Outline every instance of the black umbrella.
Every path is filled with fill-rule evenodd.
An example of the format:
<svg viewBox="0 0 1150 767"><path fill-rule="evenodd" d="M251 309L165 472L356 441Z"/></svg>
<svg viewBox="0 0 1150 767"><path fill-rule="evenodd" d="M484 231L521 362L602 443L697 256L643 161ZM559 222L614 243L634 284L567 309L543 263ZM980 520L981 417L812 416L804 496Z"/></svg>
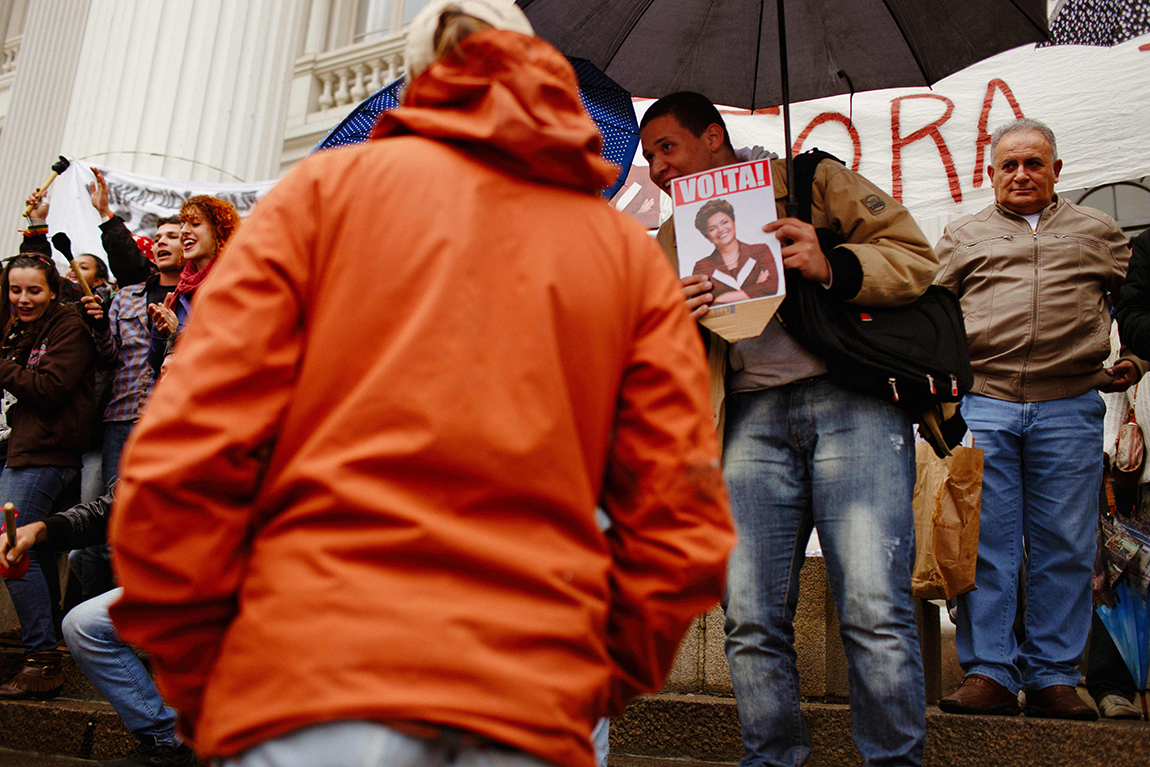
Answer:
<svg viewBox="0 0 1150 767"><path fill-rule="evenodd" d="M538 33L567 55L587 58L634 95L656 97L680 90L700 91L719 104L753 109L783 105L785 143L791 147L789 103L864 90L929 85L973 63L1007 49L1046 39L1046 0L788 0L539 0L517 0ZM793 188L787 210L794 207ZM792 175L788 150L788 179Z"/></svg>

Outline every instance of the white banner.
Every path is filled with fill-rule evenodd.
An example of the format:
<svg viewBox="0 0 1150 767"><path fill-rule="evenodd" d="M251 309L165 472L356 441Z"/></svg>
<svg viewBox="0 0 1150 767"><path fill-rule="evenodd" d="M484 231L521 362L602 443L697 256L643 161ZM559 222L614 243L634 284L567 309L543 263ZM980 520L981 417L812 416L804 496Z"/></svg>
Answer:
<svg viewBox="0 0 1150 767"><path fill-rule="evenodd" d="M113 212L121 217L133 233L154 237L157 219L176 215L184 201L191 196L203 194L212 195L231 202L242 217L246 216L258 201L275 185L276 181L224 184L173 180L130 173L95 165L103 175L109 187L109 203ZM92 204L88 184L94 183L95 177L90 168L81 161L73 161L67 170L52 185L48 222L50 234L65 232L71 241L73 254L91 253L107 262L107 258L100 241L100 218ZM69 268L59 253L53 253L62 275Z"/></svg>
<svg viewBox="0 0 1150 767"><path fill-rule="evenodd" d="M980 62L927 88L889 89L834 97L792 105L792 140L797 150L817 148L830 152L908 206L933 242L948 220L981 209L994 200L985 169L989 162L989 133L1019 115L1042 120L1054 130L1064 164L1058 189L1079 189L1150 175L1150 34L1111 48L1070 45L1040 48L1025 46ZM784 124L778 109L749 111L723 108L735 148L758 145L782 154ZM640 155L635 158L637 167L613 202L650 225L660 206L654 185L641 183L648 170ZM651 102L637 99L637 111L641 114ZM669 200L663 201L664 212L669 212Z"/></svg>

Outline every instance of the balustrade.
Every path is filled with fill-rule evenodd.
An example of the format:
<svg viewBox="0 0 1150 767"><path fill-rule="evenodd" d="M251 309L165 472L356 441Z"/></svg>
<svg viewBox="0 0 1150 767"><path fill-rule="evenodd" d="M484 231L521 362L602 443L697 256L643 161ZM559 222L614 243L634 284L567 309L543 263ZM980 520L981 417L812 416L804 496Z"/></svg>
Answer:
<svg viewBox="0 0 1150 767"><path fill-rule="evenodd" d="M307 111L309 115L359 103L373 93L403 74L402 38L393 38L388 40L375 40L346 47L330 53L304 58L297 62L297 75L312 76L317 84L317 96L313 107Z"/></svg>
<svg viewBox="0 0 1150 767"><path fill-rule="evenodd" d="M16 65L16 61L20 47L22 36L18 36L9 39L4 42L2 56L0 59L0 75L4 75L14 71Z"/></svg>

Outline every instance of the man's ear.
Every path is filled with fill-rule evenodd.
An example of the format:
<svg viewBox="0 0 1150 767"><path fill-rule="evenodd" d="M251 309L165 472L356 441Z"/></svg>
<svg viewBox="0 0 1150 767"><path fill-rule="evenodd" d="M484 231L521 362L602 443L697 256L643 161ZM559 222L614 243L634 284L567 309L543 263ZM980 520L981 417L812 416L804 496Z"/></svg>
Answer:
<svg viewBox="0 0 1150 767"><path fill-rule="evenodd" d="M724 129L717 123L711 123L705 130L701 138L702 138L711 152L718 152L725 143L726 135Z"/></svg>
<svg viewBox="0 0 1150 767"><path fill-rule="evenodd" d="M994 181L995 167L991 164L986 166L986 171L992 186Z"/></svg>
<svg viewBox="0 0 1150 767"><path fill-rule="evenodd" d="M1053 162L1052 167L1054 174L1054 181L1057 183L1063 163L1062 159L1058 159Z"/></svg>

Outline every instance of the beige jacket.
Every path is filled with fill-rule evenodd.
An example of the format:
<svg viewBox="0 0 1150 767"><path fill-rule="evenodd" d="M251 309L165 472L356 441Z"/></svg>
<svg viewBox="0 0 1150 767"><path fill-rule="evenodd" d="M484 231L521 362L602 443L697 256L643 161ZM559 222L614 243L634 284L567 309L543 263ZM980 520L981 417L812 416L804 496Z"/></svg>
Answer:
<svg viewBox="0 0 1150 767"><path fill-rule="evenodd" d="M930 245L906 208L862 176L833 161L826 160L818 165L812 189L812 224L817 228L829 228L847 240L841 248L850 252L833 254L830 258L836 291L851 303L872 306L897 306L909 303L921 295L931 283L938 269L938 261ZM708 353L712 376L712 399L717 426L722 434L728 344L712 333ZM771 164L778 217L785 216L787 185L785 161L776 159ZM660 226L657 238L677 274L679 269L673 217Z"/></svg>
<svg viewBox="0 0 1150 767"><path fill-rule="evenodd" d="M936 247L942 264L937 283L955 292L961 299L975 379L972 393L1014 402L1044 401L1078 396L1111 380L1102 368L1109 354L1110 296L1116 297L1124 280L1130 253L1127 240L1112 219L1100 211L1072 204L1056 195L1052 204L1043 210L1035 232L1023 217L996 203L950 224ZM1144 373L1147 363L1124 353Z"/></svg>

